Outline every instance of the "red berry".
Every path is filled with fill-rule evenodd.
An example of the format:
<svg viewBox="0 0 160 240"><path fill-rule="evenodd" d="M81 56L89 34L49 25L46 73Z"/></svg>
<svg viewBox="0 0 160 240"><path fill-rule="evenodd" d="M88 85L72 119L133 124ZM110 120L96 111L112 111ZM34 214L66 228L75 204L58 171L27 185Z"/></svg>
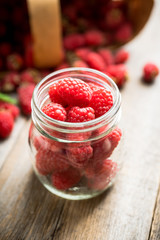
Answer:
<svg viewBox="0 0 160 240"><path fill-rule="evenodd" d="M87 68L88 67L87 63L82 60L77 60L72 63L72 67L80 67Z"/></svg>
<svg viewBox="0 0 160 240"><path fill-rule="evenodd" d="M126 82L128 77L128 73L125 65L123 64L119 64L115 65L111 65L106 68L106 73L110 75L108 76L111 76L119 88L122 88Z"/></svg>
<svg viewBox="0 0 160 240"><path fill-rule="evenodd" d="M23 113L23 114L28 115L32 114L31 113L31 102L32 96L35 86L35 84L28 84L26 85L22 85L19 87L17 93L18 91L19 104L20 102L21 109Z"/></svg>
<svg viewBox="0 0 160 240"><path fill-rule="evenodd" d="M58 103L64 106L66 105L66 103L65 99L62 98L59 94L57 90L58 82L54 82L50 87L48 92L50 97L51 101L55 103Z"/></svg>
<svg viewBox="0 0 160 240"><path fill-rule="evenodd" d="M23 65L23 61L22 57L18 54L11 54L13 55L9 55L7 58L7 68L10 70L16 71L21 69Z"/></svg>
<svg viewBox="0 0 160 240"><path fill-rule="evenodd" d="M92 156L93 152L93 150L91 146L86 144L84 146L84 144L80 147L77 146L68 148L66 152L68 159L72 166L78 168L82 168L87 165L88 161Z"/></svg>
<svg viewBox="0 0 160 240"><path fill-rule="evenodd" d="M103 59L106 65L106 66L111 65L113 64L114 60L112 53L109 49L99 49L99 51L98 52Z"/></svg>
<svg viewBox="0 0 160 240"><path fill-rule="evenodd" d="M37 84L41 79L41 76L39 71L35 69L26 69L28 70L24 70L21 74L20 76L21 80L21 83L33 83Z"/></svg>
<svg viewBox="0 0 160 240"><path fill-rule="evenodd" d="M121 138L122 134L121 128L120 130L117 126L117 128L115 128L112 132L107 135L108 138L111 143L112 147L112 149L116 147L117 147L118 144Z"/></svg>
<svg viewBox="0 0 160 240"><path fill-rule="evenodd" d="M98 46L103 44L104 42L104 37L103 33L97 30L89 30L85 33L84 37L85 37L86 44L90 46Z"/></svg>
<svg viewBox="0 0 160 240"><path fill-rule="evenodd" d="M120 10L122 9L117 8L113 8L108 11L107 12L105 19L106 24L108 28L113 29L117 28L118 27L123 23L124 19L124 15L122 11Z"/></svg>
<svg viewBox="0 0 160 240"><path fill-rule="evenodd" d="M88 83L88 84L93 92L94 91L95 91L101 88L105 89L103 87L94 83Z"/></svg>
<svg viewBox="0 0 160 240"><path fill-rule="evenodd" d="M4 92L10 92L14 91L19 84L20 82L20 77L18 73L14 72L10 72L6 74L2 80L1 85L1 90Z"/></svg>
<svg viewBox="0 0 160 240"><path fill-rule="evenodd" d="M14 124L14 120L12 115L9 111L3 110L1 111L0 112L0 138L5 138L9 136L12 131Z"/></svg>
<svg viewBox="0 0 160 240"><path fill-rule="evenodd" d="M83 81L79 79L67 78L64 79L59 81L57 87L57 91L62 99L63 99L69 104L67 105L76 106L80 106L80 107L88 105L90 101L92 96L92 92L88 84Z"/></svg>
<svg viewBox="0 0 160 240"><path fill-rule="evenodd" d="M98 53L94 52L90 52L87 57L87 62L90 67L100 71L103 71L105 68L105 63L103 59Z"/></svg>
<svg viewBox="0 0 160 240"><path fill-rule="evenodd" d="M118 51L117 51L115 55L115 63L118 64L124 63L128 60L129 56L129 53L123 49L122 49Z"/></svg>
<svg viewBox="0 0 160 240"><path fill-rule="evenodd" d="M124 23L123 25L119 27L115 34L115 40L120 43L124 43L130 40L132 36L132 26L128 23Z"/></svg>
<svg viewBox="0 0 160 240"><path fill-rule="evenodd" d="M80 181L81 177L81 176L78 170L73 168L70 168L66 170L66 171L54 173L53 174L51 178L53 186L58 189L61 190L67 190L67 189L72 187L78 183Z"/></svg>
<svg viewBox="0 0 160 240"><path fill-rule="evenodd" d="M143 80L148 83L152 83L157 75L159 74L159 70L157 66L155 64L151 63L147 63L147 65L146 63L143 69Z"/></svg>
<svg viewBox="0 0 160 240"><path fill-rule="evenodd" d="M19 108L16 106L7 102L0 101L0 111L3 109L8 110L12 115L15 120L19 115Z"/></svg>
<svg viewBox="0 0 160 240"><path fill-rule="evenodd" d="M103 88L96 90L95 90L92 95L92 98L90 102L90 107L92 107L95 111L95 116L96 118L101 116L107 112L113 105L113 98L111 92L105 89L101 89Z"/></svg>
<svg viewBox="0 0 160 240"><path fill-rule="evenodd" d="M50 103L46 105L42 108L42 111L48 116L54 119L61 121L65 121L66 119L66 112L64 108L59 104L55 103Z"/></svg>
<svg viewBox="0 0 160 240"><path fill-rule="evenodd" d="M81 47L85 45L85 40L83 35L79 34L73 34L66 36L63 41L64 41L64 48L66 48L68 50L73 50L77 48Z"/></svg>
<svg viewBox="0 0 160 240"><path fill-rule="evenodd" d="M87 48L79 48L75 50L75 54L81 59L86 62L87 60L87 56L88 54L91 50L90 49L86 47Z"/></svg>
<svg viewBox="0 0 160 240"><path fill-rule="evenodd" d="M84 122L89 121L95 119L94 109L90 107L86 107L82 108L78 107L74 107L70 109L67 116L67 121L70 122Z"/></svg>

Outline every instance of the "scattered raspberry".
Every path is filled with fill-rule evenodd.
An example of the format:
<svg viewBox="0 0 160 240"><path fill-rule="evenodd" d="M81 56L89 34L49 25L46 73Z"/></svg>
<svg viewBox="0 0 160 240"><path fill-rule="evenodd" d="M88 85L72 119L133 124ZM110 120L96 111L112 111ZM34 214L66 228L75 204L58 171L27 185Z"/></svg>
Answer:
<svg viewBox="0 0 160 240"><path fill-rule="evenodd" d="M22 57L18 54L11 54L13 55L9 55L7 58L7 66L8 70L15 71L19 70L21 69L23 65L23 61Z"/></svg>
<svg viewBox="0 0 160 240"><path fill-rule="evenodd" d="M10 72L6 74L2 80L1 85L1 90L4 92L10 92L14 91L19 84L20 82L20 77L18 73L14 72Z"/></svg>
<svg viewBox="0 0 160 240"><path fill-rule="evenodd" d="M0 110L0 138L5 138L9 136L12 131L14 124L14 120L12 114L8 111L4 110Z"/></svg>
<svg viewBox="0 0 160 240"><path fill-rule="evenodd" d="M117 163L112 161L108 159L107 159L102 163L104 164L98 165L100 166L95 169L95 177L88 179L88 187L92 189L98 190L102 190L106 188L111 181L115 176L117 172Z"/></svg>
<svg viewBox="0 0 160 240"><path fill-rule="evenodd" d="M26 85L22 85L19 87L17 93L18 91L19 104L20 102L21 109L23 113L23 114L28 115L32 114L31 113L31 102L32 96L35 86L35 84L28 84Z"/></svg>
<svg viewBox="0 0 160 240"><path fill-rule="evenodd" d="M98 52L103 59L106 65L106 66L111 65L113 64L114 60L112 53L109 49L102 48L101 50L100 48Z"/></svg>
<svg viewBox="0 0 160 240"><path fill-rule="evenodd" d="M132 28L130 24L129 23L125 23L119 28L118 29L115 34L115 40L120 43L124 43L130 40L132 36Z"/></svg>
<svg viewBox="0 0 160 240"><path fill-rule="evenodd" d="M78 34L72 34L70 35L69 35L65 37L64 38L63 40L64 44L64 48L66 48L68 50L73 50L77 48L81 47L85 45L85 40L83 36L84 35Z"/></svg>
<svg viewBox="0 0 160 240"><path fill-rule="evenodd" d="M55 103L58 103L64 106L66 105L65 99L62 98L59 94L57 90L58 82L54 82L50 87L48 92L50 97L51 101Z"/></svg>
<svg viewBox="0 0 160 240"><path fill-rule="evenodd" d="M107 12L105 20L107 27L111 29L114 29L120 26L124 21L124 15L122 11L120 10L122 9L116 8L111 8L113 9L109 9L111 10Z"/></svg>
<svg viewBox="0 0 160 240"><path fill-rule="evenodd" d="M122 88L126 82L128 78L128 73L125 65L123 64L118 64L116 65L111 65L107 67L106 71L107 75L108 73L110 77L111 76L119 88Z"/></svg>
<svg viewBox="0 0 160 240"><path fill-rule="evenodd" d="M90 52L87 57L87 62L90 67L100 71L103 71L105 68L105 63L103 59L98 53L94 52Z"/></svg>
<svg viewBox="0 0 160 240"><path fill-rule="evenodd" d="M92 98L90 102L90 107L92 107L95 111L95 116L96 118L101 116L107 112L113 105L113 98L111 92L105 89L99 89L95 91L94 91L92 95Z"/></svg>
<svg viewBox="0 0 160 240"><path fill-rule="evenodd" d="M123 49L122 49L118 51L117 52L115 55L115 62L116 64L120 64L124 63L128 60L129 56L129 53Z"/></svg>
<svg viewBox="0 0 160 240"><path fill-rule="evenodd" d="M82 60L77 60L72 63L72 67L81 67L85 68L89 67L87 63Z"/></svg>
<svg viewBox="0 0 160 240"><path fill-rule="evenodd" d="M19 115L19 108L18 107L14 105L0 100L0 112L3 108L3 110L8 110L12 115L15 120Z"/></svg>
<svg viewBox="0 0 160 240"><path fill-rule="evenodd" d="M82 168L87 165L89 159L92 157L93 151L92 147L89 145L84 145L80 147L77 146L77 147L68 148L67 151L66 151L69 162L74 166L72 167L81 168Z"/></svg>
<svg viewBox="0 0 160 240"><path fill-rule="evenodd" d="M42 108L42 111L48 116L54 119L61 121L65 121L66 119L66 112L64 108L59 104L55 103L50 103L46 105Z"/></svg>
<svg viewBox="0 0 160 240"><path fill-rule="evenodd" d="M21 83L33 83L37 84L41 79L41 76L39 71L35 69L26 69L28 70L24 70L21 74L20 76L21 80Z"/></svg>
<svg viewBox="0 0 160 240"><path fill-rule="evenodd" d="M90 49L86 47L87 48L79 48L75 50L75 54L82 60L86 62L87 60L87 56L88 54L91 50Z"/></svg>
<svg viewBox="0 0 160 240"><path fill-rule="evenodd" d="M89 46L99 46L103 44L104 42L104 37L103 33L97 30L89 30L85 33L84 37L85 37L86 44Z"/></svg>
<svg viewBox="0 0 160 240"><path fill-rule="evenodd" d="M92 92L88 84L83 81L79 79L67 78L64 79L59 81L57 87L57 91L62 99L64 99L69 105L74 106L80 106L80 107L88 105L92 96Z"/></svg>
<svg viewBox="0 0 160 240"><path fill-rule="evenodd" d="M81 108L79 107L74 107L70 109L67 116L67 121L70 122L84 122L89 121L95 119L94 109L90 107Z"/></svg>
<svg viewBox="0 0 160 240"><path fill-rule="evenodd" d="M116 147L117 147L118 144L121 138L122 134L121 128L120 130L117 126L117 128L115 128L112 132L107 135L108 138L112 145L112 149Z"/></svg>
<svg viewBox="0 0 160 240"><path fill-rule="evenodd" d="M143 69L143 79L146 83L150 83L154 82L155 78L159 73L159 69L158 68L155 64L151 63L147 63L147 65L146 63Z"/></svg>
<svg viewBox="0 0 160 240"><path fill-rule="evenodd" d="M63 172L53 173L52 178L51 176L52 183L54 187L60 190L67 190L67 189L72 187L77 184L80 180L81 179L81 175L80 175L79 171L73 168L69 168L69 169Z"/></svg>

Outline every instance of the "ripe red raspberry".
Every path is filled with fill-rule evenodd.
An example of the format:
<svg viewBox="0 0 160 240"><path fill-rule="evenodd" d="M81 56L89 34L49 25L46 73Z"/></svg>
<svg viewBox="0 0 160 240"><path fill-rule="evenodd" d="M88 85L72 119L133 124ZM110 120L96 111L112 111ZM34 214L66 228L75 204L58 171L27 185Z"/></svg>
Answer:
<svg viewBox="0 0 160 240"><path fill-rule="evenodd" d="M90 107L92 107L95 111L95 116L96 118L101 116L107 112L113 105L113 98L111 92L105 89L101 89L103 88L99 89L93 92L91 101L90 102Z"/></svg>
<svg viewBox="0 0 160 240"><path fill-rule="evenodd" d="M55 103L50 103L46 105L42 108L42 110L47 116L48 116L54 119L61 121L65 121L66 119L66 112L65 110L62 106L62 105Z"/></svg>
<svg viewBox="0 0 160 240"><path fill-rule="evenodd" d="M62 99L64 99L69 105L74 106L80 106L80 107L88 105L90 101L92 96L92 92L88 84L83 81L79 79L70 78L66 78L64 79L59 81L57 87L57 91Z"/></svg>
<svg viewBox="0 0 160 240"><path fill-rule="evenodd" d="M63 171L69 168L68 160L67 159L63 154L56 152L54 152L49 149L45 149L41 148L42 149L39 149L36 155L36 167L39 173L43 175L47 175L53 173L51 172Z"/></svg>
<svg viewBox="0 0 160 240"><path fill-rule="evenodd" d="M122 134L121 128L120 130L118 127L116 128L112 131L110 131L112 132L108 134L107 137L109 140L112 146L112 150L113 149L116 147L117 147L118 144L121 138Z"/></svg>
<svg viewBox="0 0 160 240"><path fill-rule="evenodd" d="M128 60L129 56L129 53L123 49L122 49L118 51L117 51L115 55L115 62L116 64L120 64L124 63Z"/></svg>
<svg viewBox="0 0 160 240"><path fill-rule="evenodd" d="M73 50L77 48L81 47L85 45L85 40L83 35L81 34L70 34L72 35L65 36L63 42L64 40L64 48L68 50Z"/></svg>
<svg viewBox="0 0 160 240"><path fill-rule="evenodd" d="M19 108L15 105L11 104L7 102L1 101L0 99L0 112L2 109L5 110L9 111L12 115L15 120L19 115Z"/></svg>
<svg viewBox="0 0 160 240"><path fill-rule="evenodd" d="M121 9L117 8L111 8L113 9L109 9L109 12L108 10L105 18L106 26L111 29L114 29L120 26L124 21L124 15Z"/></svg>
<svg viewBox="0 0 160 240"><path fill-rule="evenodd" d="M95 190L102 190L106 188L111 181L115 176L117 172L117 163L112 161L108 159L107 159L102 163L104 164L100 164L94 171L95 174L94 177L88 179L88 187Z"/></svg>
<svg viewBox="0 0 160 240"><path fill-rule="evenodd" d="M39 71L35 69L26 69L28 70L24 70L21 74L20 76L21 80L21 83L33 83L37 84L41 79L41 76Z"/></svg>
<svg viewBox="0 0 160 240"><path fill-rule="evenodd" d="M89 67L87 63L82 60L76 60L72 63L72 67L81 67L85 68Z"/></svg>
<svg viewBox="0 0 160 240"><path fill-rule="evenodd" d="M89 121L95 119L94 109L90 107L86 107L82 108L78 107L74 107L70 109L67 116L67 121L70 122L84 122Z"/></svg>
<svg viewBox="0 0 160 240"><path fill-rule="evenodd" d="M100 71L103 71L104 70L106 65L105 64L104 60L103 59L98 53L94 52L90 52L87 57L87 62L90 67Z"/></svg>
<svg viewBox="0 0 160 240"><path fill-rule="evenodd" d="M155 64L151 63L147 63L147 65L146 63L143 69L143 80L148 83L152 83L155 79L155 77L159 74L159 70L157 66Z"/></svg>
<svg viewBox="0 0 160 240"><path fill-rule="evenodd" d="M101 88L105 89L103 87L94 83L88 83L88 84L93 92L94 91L95 91Z"/></svg>
<svg viewBox="0 0 160 240"><path fill-rule="evenodd" d="M87 48L79 48L75 50L75 54L81 59L86 62L87 60L87 56L88 54L91 50L90 49L86 47Z"/></svg>
<svg viewBox="0 0 160 240"><path fill-rule="evenodd" d="M109 49L104 49L106 48L102 49L104 48L101 49L100 48L98 52L103 59L106 65L106 66L111 65L113 64L114 60L112 53Z"/></svg>
<svg viewBox="0 0 160 240"><path fill-rule="evenodd" d="M20 82L20 77L18 73L14 72L10 72L6 74L2 80L1 85L1 90L4 92L10 92L14 91L19 84Z"/></svg>
<svg viewBox="0 0 160 240"><path fill-rule="evenodd" d="M119 64L115 65L111 65L106 68L106 73L110 75L108 76L111 76L119 88L122 88L126 82L128 78L128 73L125 65L123 64Z"/></svg>
<svg viewBox="0 0 160 240"><path fill-rule="evenodd" d="M14 120L12 115L9 111L3 110L1 110L0 113L0 138L5 138L9 136L12 131L14 124Z"/></svg>
<svg viewBox="0 0 160 240"><path fill-rule="evenodd" d="M127 23L124 23L123 25L118 28L115 34L115 38L116 42L120 43L124 43L130 40L132 36L132 32L133 32L131 24Z"/></svg>
<svg viewBox="0 0 160 240"><path fill-rule="evenodd" d="M89 46L99 46L103 44L105 39L104 40L104 36L102 32L98 30L89 30L85 33L84 37L85 37L86 44Z"/></svg>
<svg viewBox="0 0 160 240"><path fill-rule="evenodd" d="M93 150L91 146L86 144L84 146L84 143L81 147L75 146L76 147L71 147L66 150L66 153L69 161L73 167L78 168L84 168L84 166L86 166L89 160L92 156L93 152Z"/></svg>
<svg viewBox="0 0 160 240"><path fill-rule="evenodd" d="M57 90L58 82L54 82L50 87L48 92L50 97L51 101L55 103L58 103L64 106L66 105L66 103L65 99L62 98L59 94Z"/></svg>
<svg viewBox="0 0 160 240"><path fill-rule="evenodd" d="M54 173L53 174L51 178L53 186L58 189L61 190L67 190L67 189L72 187L77 184L80 180L81 179L81 175L79 171L78 170L73 168L70 168L66 170L66 171Z"/></svg>
<svg viewBox="0 0 160 240"><path fill-rule="evenodd" d="M20 102L21 109L23 113L24 114L29 116L31 113L31 102L32 96L35 86L35 84L28 84L26 85L22 85L19 87L17 93L18 91L19 104Z"/></svg>
<svg viewBox="0 0 160 240"><path fill-rule="evenodd" d="M12 54L7 57L7 66L8 70L15 71L20 70L22 68L23 64L23 60L21 56L22 55L20 55L16 53L17 54Z"/></svg>

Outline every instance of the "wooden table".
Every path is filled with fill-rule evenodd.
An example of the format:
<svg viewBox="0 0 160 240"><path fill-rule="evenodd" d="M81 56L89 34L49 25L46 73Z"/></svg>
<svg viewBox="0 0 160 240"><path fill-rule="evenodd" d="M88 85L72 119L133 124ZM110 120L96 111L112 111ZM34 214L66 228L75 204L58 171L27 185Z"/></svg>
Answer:
<svg viewBox="0 0 160 240"><path fill-rule="evenodd" d="M144 84L140 81L142 69L143 65L148 61L154 61L160 68L160 2L157 0L150 19L147 25L138 37L126 46L131 55L128 65L130 79L122 93L122 99L123 115L121 123L124 130L124 145L121 156L123 158L124 164L114 186L103 194L93 199L80 201L71 201L62 199L53 195L46 190L37 179L33 172L28 153L28 149L27 138L30 121L22 117L18 119L12 135L6 141L2 141L0 145L0 240L21 240L25 239L46 240L52 239L63 240L160 240L160 76L154 84L149 86Z"/></svg>

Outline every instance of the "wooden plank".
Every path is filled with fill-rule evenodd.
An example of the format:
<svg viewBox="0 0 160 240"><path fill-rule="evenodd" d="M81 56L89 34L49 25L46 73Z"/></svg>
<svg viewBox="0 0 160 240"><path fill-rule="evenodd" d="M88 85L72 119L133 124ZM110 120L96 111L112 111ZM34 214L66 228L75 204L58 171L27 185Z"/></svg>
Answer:
<svg viewBox="0 0 160 240"><path fill-rule="evenodd" d="M150 235L149 240L159 240L160 238L160 189L159 187L159 192L156 203L155 208L154 214L153 216L153 220L151 228L151 232Z"/></svg>

